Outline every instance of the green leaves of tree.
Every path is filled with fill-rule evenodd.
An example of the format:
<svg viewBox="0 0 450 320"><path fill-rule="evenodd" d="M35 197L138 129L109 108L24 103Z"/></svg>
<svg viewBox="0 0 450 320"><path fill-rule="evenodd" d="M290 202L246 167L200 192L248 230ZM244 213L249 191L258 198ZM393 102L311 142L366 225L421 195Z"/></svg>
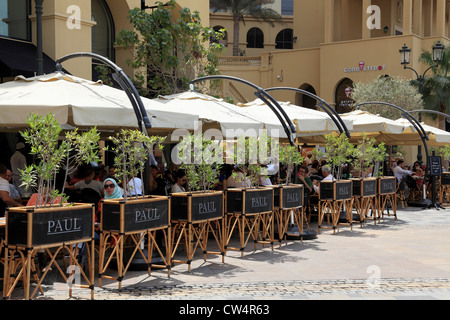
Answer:
<svg viewBox="0 0 450 320"><path fill-rule="evenodd" d="M150 13L138 8L130 10L129 19L135 30L121 30L115 44L132 50L134 58L126 62L136 70L134 81L139 89L141 95L148 97L153 97L185 91L189 88L189 81L199 76L218 74L218 54L223 50L223 46L216 42L209 40L212 38L220 40L224 36L223 32L216 32L211 28L202 26L199 11L192 12L187 8L180 10L178 20L172 14L176 4L175 0L170 0L167 6L157 1L158 7Z"/></svg>

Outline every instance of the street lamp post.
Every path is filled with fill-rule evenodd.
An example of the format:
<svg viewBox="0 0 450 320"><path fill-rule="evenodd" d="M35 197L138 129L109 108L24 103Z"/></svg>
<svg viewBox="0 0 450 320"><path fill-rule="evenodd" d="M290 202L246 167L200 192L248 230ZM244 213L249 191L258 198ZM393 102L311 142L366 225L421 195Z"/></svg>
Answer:
<svg viewBox="0 0 450 320"><path fill-rule="evenodd" d="M400 54L401 61L401 65L406 69L412 70L415 74L418 82L419 92L421 95L423 92L423 86L425 74L431 69L437 67L441 61L442 62L445 46L438 41L432 48L432 59L435 64L425 70L425 72L421 75L414 69L408 66L410 63L410 57L411 49L406 46L406 44L399 50ZM418 145L418 152L417 159L422 165L422 147ZM422 122L421 112L419 114L419 122Z"/></svg>

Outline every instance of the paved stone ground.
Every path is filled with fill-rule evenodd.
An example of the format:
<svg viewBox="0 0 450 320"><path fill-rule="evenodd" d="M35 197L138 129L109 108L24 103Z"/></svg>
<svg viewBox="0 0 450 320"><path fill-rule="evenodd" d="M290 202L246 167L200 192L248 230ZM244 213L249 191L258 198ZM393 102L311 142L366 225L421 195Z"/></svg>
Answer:
<svg viewBox="0 0 450 320"><path fill-rule="evenodd" d="M369 221L362 227L355 225L352 230L345 225L335 234L330 230L323 230L317 239L305 241L288 241L274 247L273 252L269 246L253 248L253 244L247 245L243 258L239 252L228 252L223 263L220 256L210 256L204 262L200 251L192 263L191 273L185 264L177 264L173 267L169 278L166 270L154 270L150 276L141 271L128 271L119 292L117 282L103 280L103 287L95 286L95 300L230 300L329 300L333 299L356 300L382 299L387 300L419 299L424 300L450 300L450 209L440 210L409 207L405 209L398 208L398 220L388 217L375 225L373 221ZM37 295L34 300L69 300L67 285L58 281L52 285L44 286L45 295ZM90 290L74 289L72 300L90 299ZM23 291L19 288L14 292L13 300L23 299ZM313 222L311 229L318 228Z"/></svg>

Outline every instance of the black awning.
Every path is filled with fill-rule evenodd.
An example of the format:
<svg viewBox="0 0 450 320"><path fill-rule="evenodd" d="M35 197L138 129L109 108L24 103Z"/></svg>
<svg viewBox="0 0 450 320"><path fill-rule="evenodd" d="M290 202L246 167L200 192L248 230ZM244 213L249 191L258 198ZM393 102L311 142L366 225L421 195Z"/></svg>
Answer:
<svg viewBox="0 0 450 320"><path fill-rule="evenodd" d="M13 40L4 38L0 38L0 77L14 77L20 75L27 77L33 77L37 71L36 54L37 47L32 43ZM43 70L45 74L55 72L56 68L56 62L44 53L43 56Z"/></svg>

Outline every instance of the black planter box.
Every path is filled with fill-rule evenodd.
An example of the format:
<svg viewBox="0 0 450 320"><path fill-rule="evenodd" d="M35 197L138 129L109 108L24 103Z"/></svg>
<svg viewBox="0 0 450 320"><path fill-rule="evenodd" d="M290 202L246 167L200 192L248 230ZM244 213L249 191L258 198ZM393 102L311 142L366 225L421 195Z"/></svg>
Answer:
<svg viewBox="0 0 450 320"><path fill-rule="evenodd" d="M335 201L344 200L351 200L353 193L352 180L340 180L338 181L321 181L319 185L319 200L331 200Z"/></svg>
<svg viewBox="0 0 450 320"><path fill-rule="evenodd" d="M223 191L213 191L209 192L187 192L173 193L171 196L171 217L172 221L177 221L198 222L222 219L224 211L223 206L224 206L223 195Z"/></svg>
<svg viewBox="0 0 450 320"><path fill-rule="evenodd" d="M64 243L75 242L84 240L89 241L94 238L94 228L95 214L94 206L90 204L74 204L71 206L58 206L45 208L23 207L14 207L6 210L6 241L8 246L23 246L30 248L54 245Z"/></svg>
<svg viewBox="0 0 450 320"><path fill-rule="evenodd" d="M354 178L352 179L351 179L353 183L353 196L358 197L369 197L376 196L377 192L377 179L375 178L368 178L364 179L358 178Z"/></svg>
<svg viewBox="0 0 450 320"><path fill-rule="evenodd" d="M441 179L441 185L446 186L450 185L450 172L442 172Z"/></svg>
<svg viewBox="0 0 450 320"><path fill-rule="evenodd" d="M102 231L106 232L110 231L114 232L125 233L144 231L154 229L154 230L170 226L170 208L169 197L165 196L148 196L144 198L123 200L121 199L102 200L101 207L101 219Z"/></svg>
<svg viewBox="0 0 450 320"><path fill-rule="evenodd" d="M230 188L226 190L226 213L232 213L253 214L273 212L274 208L274 192L273 188L262 187L264 188L252 188L248 189L236 188Z"/></svg>
<svg viewBox="0 0 450 320"><path fill-rule="evenodd" d="M295 184L291 185L275 185L271 187L274 189L274 206L283 209L291 209L301 207L303 206L304 198L304 186L300 184Z"/></svg>
<svg viewBox="0 0 450 320"><path fill-rule="evenodd" d="M378 194L381 195L395 194L396 190L396 183L397 179L398 178L390 176L392 177L384 177L378 178Z"/></svg>

